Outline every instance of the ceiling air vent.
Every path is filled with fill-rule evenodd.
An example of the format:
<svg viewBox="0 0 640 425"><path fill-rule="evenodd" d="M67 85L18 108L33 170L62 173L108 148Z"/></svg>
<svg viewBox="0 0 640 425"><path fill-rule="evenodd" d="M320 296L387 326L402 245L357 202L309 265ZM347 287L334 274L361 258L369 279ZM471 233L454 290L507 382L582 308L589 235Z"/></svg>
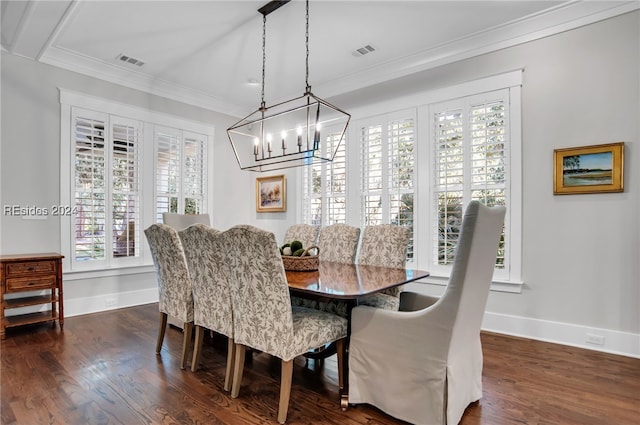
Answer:
<svg viewBox="0 0 640 425"><path fill-rule="evenodd" d="M138 59L122 54L121 54L117 56L117 59L123 62L134 65L140 67L144 65L144 62Z"/></svg>
<svg viewBox="0 0 640 425"><path fill-rule="evenodd" d="M373 46L369 45L365 46L357 49L352 52L352 55L358 57L363 56L376 50Z"/></svg>

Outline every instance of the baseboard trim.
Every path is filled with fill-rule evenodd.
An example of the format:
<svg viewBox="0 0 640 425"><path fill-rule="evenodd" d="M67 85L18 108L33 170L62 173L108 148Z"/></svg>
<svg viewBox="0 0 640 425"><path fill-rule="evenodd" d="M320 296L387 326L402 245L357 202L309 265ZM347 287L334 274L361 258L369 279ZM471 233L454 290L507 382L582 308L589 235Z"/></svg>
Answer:
<svg viewBox="0 0 640 425"><path fill-rule="evenodd" d="M485 312L482 329L487 331L576 347L636 358L640 358L640 334L636 334L605 329L523 317L489 312Z"/></svg>
<svg viewBox="0 0 640 425"><path fill-rule="evenodd" d="M64 299L64 313L65 317L70 317L117 309L158 302L158 288L149 288L140 290L108 294L103 294L98 296L69 299Z"/></svg>

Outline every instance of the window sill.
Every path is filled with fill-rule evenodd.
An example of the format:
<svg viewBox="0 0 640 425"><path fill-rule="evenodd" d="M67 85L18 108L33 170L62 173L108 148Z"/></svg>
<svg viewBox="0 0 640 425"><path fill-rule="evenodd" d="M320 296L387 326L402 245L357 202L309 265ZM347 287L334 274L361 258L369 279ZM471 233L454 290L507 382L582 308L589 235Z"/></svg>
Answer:
<svg viewBox="0 0 640 425"><path fill-rule="evenodd" d="M146 264L147 265L140 265L121 267L116 267L99 269L85 270L63 271L63 277L65 281L69 281L87 279L103 277L128 275L153 272L155 271L154 266Z"/></svg>
<svg viewBox="0 0 640 425"><path fill-rule="evenodd" d="M517 293L521 293L525 282L515 281L493 280L490 289L491 291L500 292ZM448 281L448 277L444 276L428 276L430 277L416 281L416 283L429 284L442 286L446 286Z"/></svg>

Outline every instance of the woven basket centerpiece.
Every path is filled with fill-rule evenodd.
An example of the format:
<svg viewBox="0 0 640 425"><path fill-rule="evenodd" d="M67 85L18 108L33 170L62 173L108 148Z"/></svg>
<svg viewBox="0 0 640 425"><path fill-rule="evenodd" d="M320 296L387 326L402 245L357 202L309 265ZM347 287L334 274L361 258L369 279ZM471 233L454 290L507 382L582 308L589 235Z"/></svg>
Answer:
<svg viewBox="0 0 640 425"><path fill-rule="evenodd" d="M283 255L281 256L283 261L284 269L288 271L313 271L318 270L319 264L319 247L313 246L308 248L303 252L301 256ZM310 252L315 249L315 255L311 255Z"/></svg>

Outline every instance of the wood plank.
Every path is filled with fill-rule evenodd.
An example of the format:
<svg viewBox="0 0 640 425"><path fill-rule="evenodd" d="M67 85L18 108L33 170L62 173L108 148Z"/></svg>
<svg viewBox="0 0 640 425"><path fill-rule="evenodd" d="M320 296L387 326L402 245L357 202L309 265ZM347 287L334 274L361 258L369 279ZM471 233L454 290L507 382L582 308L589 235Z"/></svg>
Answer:
<svg viewBox="0 0 640 425"><path fill-rule="evenodd" d="M100 424L276 424L278 407L281 361L262 353L247 353L239 398L234 399L223 390L227 351L226 337L205 332L200 368L195 372L180 369L182 331L169 327L160 355L155 354L158 320L157 303L66 319L64 333L49 324L10 329L1 346L0 424ZM640 360L558 345L483 332L484 372L484 398L468 407L461 425L531 423L596 425L637 423L640 403ZM295 359L287 424L368 424L387 425L404 423L368 405L351 406L345 413L340 409L336 360L334 356L322 361Z"/></svg>

